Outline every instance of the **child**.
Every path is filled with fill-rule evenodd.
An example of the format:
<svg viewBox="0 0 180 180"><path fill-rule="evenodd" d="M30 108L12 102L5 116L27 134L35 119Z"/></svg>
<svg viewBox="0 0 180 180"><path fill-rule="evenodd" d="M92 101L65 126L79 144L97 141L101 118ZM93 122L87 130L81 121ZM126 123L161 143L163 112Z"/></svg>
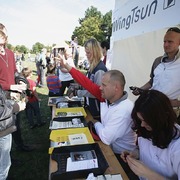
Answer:
<svg viewBox="0 0 180 180"><path fill-rule="evenodd" d="M56 75L55 74L55 67L56 69L55 65L51 64L49 64L47 68L47 79L46 77L47 86L49 90L49 97L60 96L60 89L62 85L61 86L61 82L58 76Z"/></svg>
<svg viewBox="0 0 180 180"><path fill-rule="evenodd" d="M28 119L30 126L31 129L35 128L37 126L39 127L44 125L46 122L41 120L41 117L39 103L38 95L36 91L36 84L31 78L32 74L32 70L31 70L27 67L25 68L23 68L22 73L23 76L28 80L29 84L29 88L31 92L32 93L28 95L28 102L26 104L26 115ZM34 113L36 115L37 123L38 124L35 124L33 119L34 115L33 117Z"/></svg>

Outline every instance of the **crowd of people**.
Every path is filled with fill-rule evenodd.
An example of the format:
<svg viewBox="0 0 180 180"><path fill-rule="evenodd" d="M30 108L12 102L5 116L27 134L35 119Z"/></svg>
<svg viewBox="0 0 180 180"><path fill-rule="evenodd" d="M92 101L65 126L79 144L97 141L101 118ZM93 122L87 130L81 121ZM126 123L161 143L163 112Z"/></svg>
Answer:
<svg viewBox="0 0 180 180"><path fill-rule="evenodd" d="M10 124L0 129L0 179L4 180L7 178L9 169L11 165L10 153L12 140L11 135L15 132L20 132L18 121L19 111L25 110L28 122L31 129L46 124L41 119L41 113L39 105L40 100L36 91L36 86L41 88L47 87L49 91L48 95L49 97L65 95L83 97L85 98L85 107L89 110L93 117L91 124L95 130L96 136L105 144L110 145L116 157L130 179L134 180L139 179L158 180L171 179L175 180L180 178L180 127L178 123L180 100L180 80L177 76L180 71L180 54L179 50L180 40L180 29L176 27L172 27L168 29L164 36L164 55L155 59L151 69L150 79L145 85L140 88L134 86L132 94L139 96L134 103L128 98L128 94L125 90L126 79L121 71L117 70L108 70L106 67L106 55L109 48L109 43L105 41L100 43L94 38L89 39L85 42L84 47L87 59L90 65L86 75L80 72L77 67L78 61L78 44L77 37L73 37L69 46L60 48L52 53L47 52L44 47L36 57L37 77L36 83L31 79L32 71L29 67L24 67L18 76L13 52L6 48L7 40L7 29L0 23L0 79L1 89L0 93L4 95L3 106L1 106L1 112L5 111L5 108L9 108L8 120L4 113L0 113L0 128L5 120ZM16 101L9 94L9 92L18 92L26 91L27 100ZM31 150L22 143L23 150ZM34 121L33 114L36 114L37 122ZM77 87L69 88L76 83ZM16 81L16 76L20 79L18 83ZM12 73L5 75L7 70ZM15 121L15 126L11 123Z"/></svg>

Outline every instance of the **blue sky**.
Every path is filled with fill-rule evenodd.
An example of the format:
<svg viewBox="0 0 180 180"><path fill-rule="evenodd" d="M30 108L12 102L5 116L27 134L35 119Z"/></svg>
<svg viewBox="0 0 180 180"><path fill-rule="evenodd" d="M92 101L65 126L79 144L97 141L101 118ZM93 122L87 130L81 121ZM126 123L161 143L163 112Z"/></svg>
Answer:
<svg viewBox="0 0 180 180"><path fill-rule="evenodd" d="M8 31L9 41L12 45L25 45L30 48L37 42L40 42L46 45L51 45L66 40L70 40L72 33L76 26L79 26L78 21L79 18L83 18L86 10L91 6L96 7L103 15L110 10L114 9L115 0L0 0L0 22L6 26Z"/></svg>

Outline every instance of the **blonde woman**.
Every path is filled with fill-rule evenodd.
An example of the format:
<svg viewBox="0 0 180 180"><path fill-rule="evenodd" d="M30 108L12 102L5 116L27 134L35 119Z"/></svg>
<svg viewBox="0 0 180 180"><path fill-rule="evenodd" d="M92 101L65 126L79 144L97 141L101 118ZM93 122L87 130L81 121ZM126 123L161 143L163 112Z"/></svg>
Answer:
<svg viewBox="0 0 180 180"><path fill-rule="evenodd" d="M85 48L86 55L90 65L90 67L87 73L87 77L93 82L98 85L101 85L101 80L103 75L107 70L107 69L102 60L102 52L100 44L96 39L92 38L86 42L84 46ZM82 97L86 97L86 104L90 111L94 119L100 120L100 103L98 99L97 99L90 93L86 90L78 90L77 92L77 96Z"/></svg>

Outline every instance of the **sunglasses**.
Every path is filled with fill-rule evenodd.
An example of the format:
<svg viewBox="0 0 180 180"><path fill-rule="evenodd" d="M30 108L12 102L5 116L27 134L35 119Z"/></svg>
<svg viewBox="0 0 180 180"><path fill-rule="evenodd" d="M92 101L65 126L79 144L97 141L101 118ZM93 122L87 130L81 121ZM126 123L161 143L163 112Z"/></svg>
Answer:
<svg viewBox="0 0 180 180"><path fill-rule="evenodd" d="M180 29L176 27L171 27L173 28L170 28L166 31L168 32L172 31L173 32L180 33Z"/></svg>

